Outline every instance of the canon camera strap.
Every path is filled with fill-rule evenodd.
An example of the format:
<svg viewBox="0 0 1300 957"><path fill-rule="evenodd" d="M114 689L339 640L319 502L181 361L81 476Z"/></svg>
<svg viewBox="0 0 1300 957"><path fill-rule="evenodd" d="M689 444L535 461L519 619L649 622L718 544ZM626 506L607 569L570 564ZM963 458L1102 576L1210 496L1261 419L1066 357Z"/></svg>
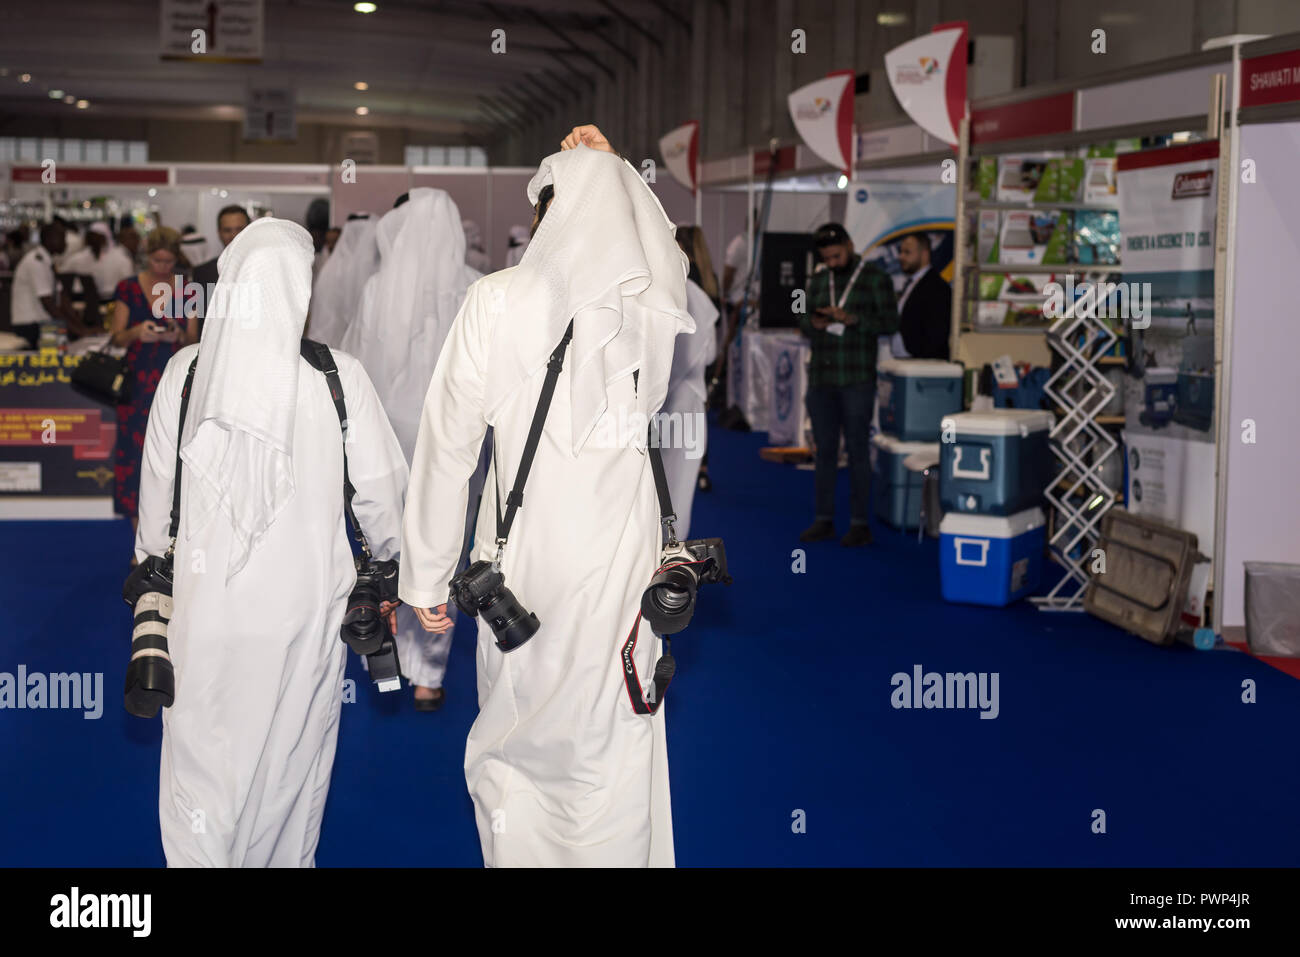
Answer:
<svg viewBox="0 0 1300 957"><path fill-rule="evenodd" d="M675 672L675 661L672 656L669 636L661 636L664 643L664 655L656 662L649 695L643 690L633 657L638 637L641 614L638 610L637 618L620 652L625 684L634 713L653 715L657 713ZM647 451L650 458L652 473L661 511L661 523L668 530L669 545L676 545L674 524L676 517L673 510L653 416L651 416L647 438ZM638 385L638 370L633 370L634 387ZM655 569L656 575L669 565Z"/></svg>

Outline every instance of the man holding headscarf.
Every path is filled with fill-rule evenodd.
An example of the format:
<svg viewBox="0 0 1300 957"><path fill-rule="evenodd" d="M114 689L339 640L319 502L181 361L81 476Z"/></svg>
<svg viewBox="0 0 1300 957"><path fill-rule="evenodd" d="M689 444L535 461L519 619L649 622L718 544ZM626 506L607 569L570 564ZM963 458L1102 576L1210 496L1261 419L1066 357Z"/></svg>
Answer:
<svg viewBox="0 0 1300 957"><path fill-rule="evenodd" d="M365 284L358 316L343 335L343 347L362 362L376 389L409 464L414 453L421 412L438 357L468 288L481 274L465 264L466 240L456 204L444 190L429 188L413 188L405 201L383 216L376 230L381 265ZM446 697L442 687L452 638L451 631L436 635L422 628L412 608L398 608L396 642L402 672L413 687L417 710L437 711ZM482 485L469 499L472 506Z"/></svg>
<svg viewBox="0 0 1300 957"><path fill-rule="evenodd" d="M136 552L138 559L166 552L177 444L182 465L180 522L175 554L174 613L167 632L175 680L175 702L164 714L159 803L163 845L169 866L313 866L336 747L346 654L339 630L356 575L344 519L344 452L355 493L351 504L376 559L396 558L407 465L371 384L356 359L334 351L348 414L345 440L326 378L299 356L308 304L313 250L310 234L289 221L264 218L249 224L224 251L201 345L185 347L169 362L158 387L147 429ZM195 354L198 358L183 430L177 436L182 387Z"/></svg>
<svg viewBox="0 0 1300 957"><path fill-rule="evenodd" d="M693 328L686 307L686 259L675 243L673 225L635 168L617 156L595 126L576 128L528 185L540 222L519 266L488 275L472 285L437 364L422 416L403 531L403 556L399 594L434 632L450 628L446 604L461 545L461 520L484 432L493 426L495 453L478 520L474 559L494 560L497 505L513 487L552 351L572 332L520 508L500 560L506 585L542 625L532 638L507 654L497 647L489 623L479 620L477 661L480 712L467 741L465 768L486 866L671 866L674 862L664 714L637 714L625 683L622 651L648 681L660 652L660 641L639 617L640 598L659 562L660 514L646 443L645 422L665 401L676 336Z"/></svg>

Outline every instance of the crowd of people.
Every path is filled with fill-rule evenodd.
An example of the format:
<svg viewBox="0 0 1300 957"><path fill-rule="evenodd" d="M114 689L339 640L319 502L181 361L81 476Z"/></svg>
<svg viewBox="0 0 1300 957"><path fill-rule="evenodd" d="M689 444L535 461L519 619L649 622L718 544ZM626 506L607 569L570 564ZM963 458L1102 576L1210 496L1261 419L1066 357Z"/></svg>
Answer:
<svg viewBox="0 0 1300 957"><path fill-rule="evenodd" d="M352 214L340 227L308 229L232 205L218 212L216 256L195 229L111 230L96 223L73 245L66 224L52 221L17 261L13 294L15 329L60 322L71 337L103 336L107 347L124 351L134 387L117 409L114 504L136 526L135 562L175 555L172 615L161 647L174 667L175 699L165 712L159 819L169 865L311 865L338 732L345 645L338 639L358 570L347 524L372 560L398 562L399 580L380 606L418 711L439 711L456 610L452 581L474 562L490 564L544 624L539 639L503 654L488 613L479 619L478 708L464 763L486 864L673 864L663 717L629 702L628 675L651 675L662 646L639 612L667 532L647 451L654 434L600 429L615 419L670 417L698 422L701 442L660 447L677 538L688 539L695 490L709 487L704 423L708 371L728 339L722 321L754 305L745 261L730 247L720 282L699 226L673 226L643 180L594 127L576 127L528 185L534 223L511 229L506 268L492 272L479 230L441 189L412 189L381 215ZM898 300L886 274L857 254L842 226L828 223L813 239L824 268L812 275L803 332L812 342L807 404L816 440L815 520L804 541L833 537L840 434L848 448L852 494L847 545L867 544L868 438L878 337L894 335L897 353L932 355L947 347L937 320L900 322L908 302L937 317L925 236L911 237L899 258L911 279ZM88 308L78 314L60 292L56 272L77 277ZM307 341L327 347L329 380L308 357ZM507 548L501 511L519 509ZM107 330L95 321L112 289ZM527 509L518 484L531 474ZM200 808L208 826L190 826Z"/></svg>

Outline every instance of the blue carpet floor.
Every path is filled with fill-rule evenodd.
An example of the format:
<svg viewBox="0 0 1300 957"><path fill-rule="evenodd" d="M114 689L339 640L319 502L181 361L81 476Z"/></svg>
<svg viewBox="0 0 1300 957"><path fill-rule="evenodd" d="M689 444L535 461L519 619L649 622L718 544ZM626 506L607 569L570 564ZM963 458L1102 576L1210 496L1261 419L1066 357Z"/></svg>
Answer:
<svg viewBox="0 0 1300 957"><path fill-rule="evenodd" d="M1300 734L1300 683L1241 653L1156 648L1084 615L1040 613L1025 603L1006 609L953 606L940 601L936 545L877 525L874 547L846 551L834 541L806 547L806 572L792 571L798 532L810 521L813 474L757 459L763 436L712 431L710 455L715 491L697 496L692 531L725 537L735 585L704 590L694 626L672 644L679 668L661 719L667 718L678 865L1294 866L1300 862ZM129 717L120 706L130 618L119 597L131 537L126 522L0 523L6 574L0 577L0 672L103 672L103 717L86 721L78 711L0 711L0 865L151 866L164 864L156 823L160 724ZM358 701L344 706L338 756L318 854L318 865L481 865L478 839L462 773L464 742L476 711L472 635L462 623L453 646L442 713L414 713L408 694L378 696L351 655ZM1000 714L982 721L977 710L895 710L890 676L917 666L937 672L997 672ZM1258 704L1242 703L1244 680L1254 681ZM1105 812L1105 833L1093 833L1094 811ZM847 478L841 474L841 509L847 508Z"/></svg>

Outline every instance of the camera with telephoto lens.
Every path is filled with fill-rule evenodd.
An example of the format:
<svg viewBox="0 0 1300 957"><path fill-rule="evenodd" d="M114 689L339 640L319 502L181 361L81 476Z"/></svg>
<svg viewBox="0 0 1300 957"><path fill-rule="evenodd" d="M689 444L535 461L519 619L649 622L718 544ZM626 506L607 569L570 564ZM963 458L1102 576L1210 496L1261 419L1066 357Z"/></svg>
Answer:
<svg viewBox="0 0 1300 957"><path fill-rule="evenodd" d="M642 615L657 635L673 635L683 630L692 619L698 586L720 582L730 585L733 581L728 574L724 543L720 537L679 542L670 541L663 549L659 567L643 595L641 605Z"/></svg>
<svg viewBox="0 0 1300 957"><path fill-rule="evenodd" d="M536 615L525 610L511 591L504 584L504 576L490 561L478 560L450 581L450 590L456 606L467 615L475 618L481 613L494 632L497 646L505 653L513 650L528 641L539 629L540 623Z"/></svg>
<svg viewBox="0 0 1300 957"><path fill-rule="evenodd" d="M355 559L356 569L356 583L350 595L340 631L342 640L358 654L369 656L379 653L387 637L391 642L392 636L386 618L380 614L381 602L398 602L398 562L394 560L378 560L360 556Z"/></svg>
<svg viewBox="0 0 1300 957"><path fill-rule="evenodd" d="M175 689L174 669L168 652L167 635L168 625L173 613L173 566L170 559L151 555L133 569L124 584L123 598L134 614L131 656L126 675L124 694L126 711L135 716L149 718L156 716L160 707L169 707L174 703Z"/></svg>

